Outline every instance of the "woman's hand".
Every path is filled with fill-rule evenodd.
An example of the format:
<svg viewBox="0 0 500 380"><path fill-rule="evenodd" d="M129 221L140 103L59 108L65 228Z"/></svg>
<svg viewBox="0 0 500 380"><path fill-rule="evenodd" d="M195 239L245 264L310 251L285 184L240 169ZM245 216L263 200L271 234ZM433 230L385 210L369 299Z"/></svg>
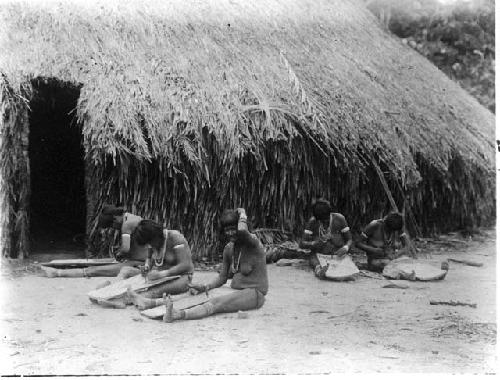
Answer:
<svg viewBox="0 0 500 380"><path fill-rule="evenodd" d="M384 249L385 248L372 248L371 252L375 259L376 258L384 258L386 253Z"/></svg>
<svg viewBox="0 0 500 380"><path fill-rule="evenodd" d="M148 275L146 276L148 281L152 281L157 280L163 277L160 273L160 272L156 270L153 270L146 274Z"/></svg>
<svg viewBox="0 0 500 380"><path fill-rule="evenodd" d="M150 258L146 259L144 266L144 270L146 273L150 271L151 267L150 263L150 259L148 259Z"/></svg>
<svg viewBox="0 0 500 380"><path fill-rule="evenodd" d="M348 253L349 247L346 245L345 245L340 248L334 253L338 258L342 258Z"/></svg>
<svg viewBox="0 0 500 380"><path fill-rule="evenodd" d="M203 284L199 284L191 283L192 284L188 284L189 290L191 294L195 295L203 292L207 292L208 291L207 286Z"/></svg>
<svg viewBox="0 0 500 380"><path fill-rule="evenodd" d="M397 256L396 257L397 252L394 248L390 247L385 247L384 249L384 253L385 257L386 257L392 260L393 258L394 260Z"/></svg>

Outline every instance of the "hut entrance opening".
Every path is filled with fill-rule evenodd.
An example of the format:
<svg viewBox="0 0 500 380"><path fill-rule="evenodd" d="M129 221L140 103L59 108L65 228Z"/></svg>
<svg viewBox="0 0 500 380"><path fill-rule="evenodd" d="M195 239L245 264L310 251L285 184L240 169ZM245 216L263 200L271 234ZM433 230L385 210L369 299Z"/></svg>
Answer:
<svg viewBox="0 0 500 380"><path fill-rule="evenodd" d="M31 246L32 252L42 252L55 253L59 250L74 250L82 247L86 226L86 200L84 184L84 153L81 127L76 120L76 106L80 91L78 87L54 80L37 80L33 83L34 91L30 105L29 138L30 184L30 224Z"/></svg>

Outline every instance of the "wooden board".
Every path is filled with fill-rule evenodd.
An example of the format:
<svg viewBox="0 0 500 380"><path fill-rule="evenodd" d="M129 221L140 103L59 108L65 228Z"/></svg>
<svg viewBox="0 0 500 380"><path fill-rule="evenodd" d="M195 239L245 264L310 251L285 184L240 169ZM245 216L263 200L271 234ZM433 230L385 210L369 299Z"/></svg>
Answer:
<svg viewBox="0 0 500 380"><path fill-rule="evenodd" d="M321 254L317 254L318 259L322 267L329 265L328 269L325 274L325 278L336 281L342 281L353 280L355 274L359 273L359 269L355 265L350 256L346 255L344 257L340 258L336 256L325 255Z"/></svg>
<svg viewBox="0 0 500 380"><path fill-rule="evenodd" d="M208 298L205 293L201 293L196 295L191 295L188 293L172 297L173 301L173 307L179 310L188 309L194 306L202 304L208 301L209 299L233 293L238 290L230 288L228 285L224 285L224 286L210 290ZM150 309L142 311L141 314L149 318L156 319L161 319L165 313L166 309L165 304L157 307Z"/></svg>
<svg viewBox="0 0 500 380"><path fill-rule="evenodd" d="M102 259L76 259L56 260L52 260L49 262L38 264L44 266L56 268L82 268L86 267L107 265L120 263L113 258L106 258Z"/></svg>
<svg viewBox="0 0 500 380"><path fill-rule="evenodd" d="M281 259L276 262L276 266L295 266L308 265L308 261L303 259Z"/></svg>
<svg viewBox="0 0 500 380"><path fill-rule="evenodd" d="M435 262L422 260L418 260L406 257L401 257L390 262L384 269L382 274L387 278L394 279L399 279L423 281L428 281L441 280L445 278L447 271L441 269L440 264Z"/></svg>
<svg viewBox="0 0 500 380"><path fill-rule="evenodd" d="M133 291L144 291L158 285L180 278L180 276L176 276L166 277L158 280L147 282L143 276L139 274L133 277L115 282L105 287L91 291L87 294L91 301L108 300L120 298L126 294L127 288L130 285Z"/></svg>

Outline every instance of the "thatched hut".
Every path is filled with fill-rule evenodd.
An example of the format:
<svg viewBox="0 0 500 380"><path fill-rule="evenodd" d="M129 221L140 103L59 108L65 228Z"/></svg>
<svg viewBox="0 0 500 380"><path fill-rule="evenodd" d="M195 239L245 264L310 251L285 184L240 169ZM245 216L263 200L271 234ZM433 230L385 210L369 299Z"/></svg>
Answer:
<svg viewBox="0 0 500 380"><path fill-rule="evenodd" d="M404 208L408 219L425 232L452 229L471 221L476 225L488 222L494 215L494 116L422 57L382 30L361 2L334 0L253 0L171 1L33 2L3 4L0 10L1 161L3 208L3 255L25 257L29 252L29 240L44 227L80 229L93 237L95 217L103 202L122 203L133 212L165 222L169 226L183 230L197 254L208 254L218 235L216 219L223 208L242 204L248 209L255 226L300 229L311 201L319 193L335 201L336 209L347 215L351 224L357 227L390 208L379 173L383 175L398 207Z"/></svg>

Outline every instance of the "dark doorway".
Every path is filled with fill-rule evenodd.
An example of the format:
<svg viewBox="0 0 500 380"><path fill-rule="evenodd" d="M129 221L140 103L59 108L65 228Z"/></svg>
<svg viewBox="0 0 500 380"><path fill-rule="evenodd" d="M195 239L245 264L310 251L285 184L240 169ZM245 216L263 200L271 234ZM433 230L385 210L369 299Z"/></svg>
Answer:
<svg viewBox="0 0 500 380"><path fill-rule="evenodd" d="M38 252L81 248L86 227L86 201L84 183L84 154L81 129L76 120L75 110L80 92L79 87L54 80L37 79L34 83L34 93L30 105L29 155L31 187L30 210L30 230L32 251Z"/></svg>

